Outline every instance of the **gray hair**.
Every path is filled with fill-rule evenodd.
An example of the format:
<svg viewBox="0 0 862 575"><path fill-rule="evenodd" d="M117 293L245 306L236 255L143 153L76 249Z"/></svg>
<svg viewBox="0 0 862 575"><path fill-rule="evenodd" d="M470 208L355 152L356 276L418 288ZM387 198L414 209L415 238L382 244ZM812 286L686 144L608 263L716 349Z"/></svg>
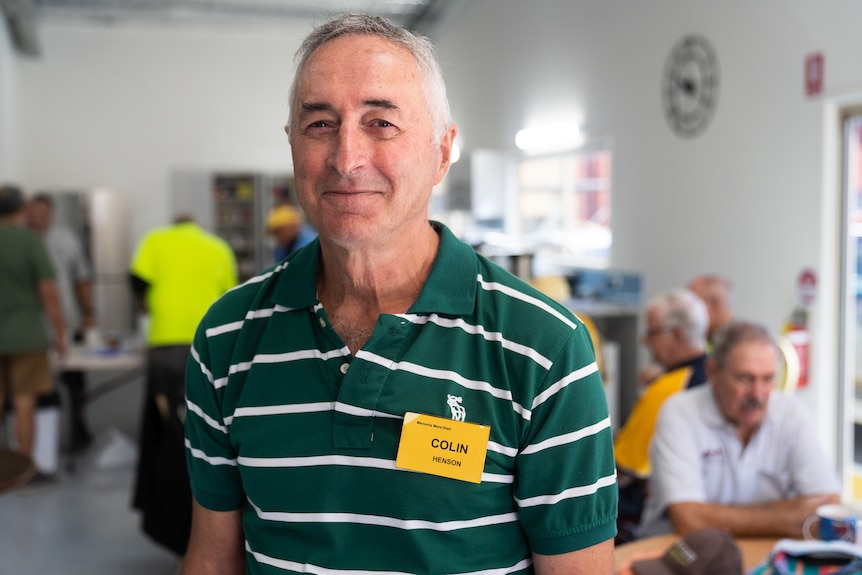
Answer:
<svg viewBox="0 0 862 575"><path fill-rule="evenodd" d="M714 345L711 356L717 367L722 368L726 365L730 354L740 344L756 342L769 344L776 348L776 342L770 331L761 325L755 323L743 321L735 321L719 329L714 336Z"/></svg>
<svg viewBox="0 0 862 575"><path fill-rule="evenodd" d="M670 328L679 328L687 342L691 345L703 348L706 346L706 337L709 320L708 313L704 302L688 289L677 288L663 292L650 299L647 306L648 310L656 310L663 326Z"/></svg>
<svg viewBox="0 0 862 575"><path fill-rule="evenodd" d="M290 90L289 102L290 106L288 126L292 126L291 122L297 104L296 99L297 81L312 54L325 43L342 36L351 35L368 35L377 36L390 41L408 50L415 58L420 75L423 91L432 123L435 144L439 143L452 122L450 109L440 65L435 55L433 46L429 39L394 24L385 18L355 13L348 13L339 16L317 27L305 38L296 54L297 68Z"/></svg>

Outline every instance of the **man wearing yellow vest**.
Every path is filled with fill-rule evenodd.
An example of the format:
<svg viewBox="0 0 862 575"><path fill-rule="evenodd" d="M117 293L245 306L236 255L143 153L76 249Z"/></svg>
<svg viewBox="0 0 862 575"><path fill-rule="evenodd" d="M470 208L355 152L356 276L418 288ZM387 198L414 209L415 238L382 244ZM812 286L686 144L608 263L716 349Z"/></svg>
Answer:
<svg viewBox="0 0 862 575"><path fill-rule="evenodd" d="M642 339L653 359L663 370L643 392L627 417L625 423L615 437L614 446L619 488L618 543L633 538L643 510L646 493L646 481L650 474L649 445L654 432L658 413L663 401L676 392L705 383L706 336L709 319L705 303L688 289L672 289L654 296L647 304L645 319L646 329Z"/></svg>
<svg viewBox="0 0 862 575"><path fill-rule="evenodd" d="M185 458L183 422L185 418L184 377L191 343L198 324L212 303L238 282L234 253L226 242L200 228L189 215L177 216L172 225L151 231L142 238L136 249L130 268L133 289L142 302L149 317L147 339L147 383L143 406L139 441L140 451L132 505L142 512L142 529L152 539L181 557L185 554L191 523L191 496Z"/></svg>

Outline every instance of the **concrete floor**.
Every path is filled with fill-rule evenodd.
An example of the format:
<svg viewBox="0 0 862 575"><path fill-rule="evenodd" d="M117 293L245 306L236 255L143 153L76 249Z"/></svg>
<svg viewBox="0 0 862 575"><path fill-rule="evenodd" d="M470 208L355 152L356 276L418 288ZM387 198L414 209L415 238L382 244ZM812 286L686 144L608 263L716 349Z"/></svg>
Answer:
<svg viewBox="0 0 862 575"><path fill-rule="evenodd" d="M20 489L0 494L0 574L127 575L173 575L176 571L176 559L172 554L153 543L140 531L138 514L130 507L134 467L132 460L136 451L134 443L118 430L111 430L98 436L89 449L75 460L74 469L70 469L68 457L64 457L57 483L34 490Z"/></svg>
<svg viewBox="0 0 862 575"><path fill-rule="evenodd" d="M176 559L172 554L150 541L139 528L140 515L130 507L137 450L136 440L143 385L142 372L128 374L100 373L87 378L90 392L119 375L121 385L110 388L110 392L93 398L87 409L88 424L96 439L83 453L72 458L68 444L69 428L65 390L61 388L64 403L59 424L55 423L54 458L53 470L57 471L58 481L48 487L36 490L21 489L0 494L0 575L173 575L176 571ZM6 425L0 424L0 445L8 444Z"/></svg>

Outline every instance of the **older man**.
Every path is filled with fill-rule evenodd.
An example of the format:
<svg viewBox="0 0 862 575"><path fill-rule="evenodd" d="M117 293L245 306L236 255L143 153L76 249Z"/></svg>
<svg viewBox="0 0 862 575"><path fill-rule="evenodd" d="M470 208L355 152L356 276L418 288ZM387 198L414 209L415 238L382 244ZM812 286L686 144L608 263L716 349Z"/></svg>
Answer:
<svg viewBox="0 0 862 575"><path fill-rule="evenodd" d="M653 360L663 370L643 392L615 438L615 455L619 473L619 530L618 543L633 538L633 533L640 520L645 498L646 480L651 472L649 444L652 437L658 412L665 400L671 395L685 389L701 385L706 381L705 362L705 340L708 318L704 303L690 291L683 289L674 289L654 295L647 304L645 316L646 329L642 340L649 350Z"/></svg>
<svg viewBox="0 0 862 575"><path fill-rule="evenodd" d="M95 327L95 320L92 293L92 270L80 239L67 228L56 225L54 217L54 200L52 196L44 193L35 195L28 204L26 210L26 225L34 233L42 238L53 263L65 324L72 341L83 341L86 330ZM86 374L79 370L61 370L59 374L60 380L68 389L70 398L72 431L71 448L76 451L86 448L92 440L86 419ZM52 396L58 400L56 392Z"/></svg>
<svg viewBox="0 0 862 575"><path fill-rule="evenodd" d="M302 44L291 98L288 131L300 204L319 233L319 238L216 302L199 327L187 376L187 446L195 505L192 537L184 573L485 573L592 574L612 572L617 497L610 421L588 331L570 311L483 257L441 225L427 220L431 190L446 174L456 130L450 119L442 76L429 42L380 18L348 14L321 25Z"/></svg>
<svg viewBox="0 0 862 575"><path fill-rule="evenodd" d="M737 536L767 536L802 537L802 522L821 504L838 501L839 487L836 474L817 441L817 434L804 408L791 396L773 391L778 364L777 351L772 336L760 325L737 321L716 333L715 348L707 362L708 385L676 395L667 401L661 411L651 450L654 470L642 530L643 535L672 530L682 534L707 527L724 529Z"/></svg>

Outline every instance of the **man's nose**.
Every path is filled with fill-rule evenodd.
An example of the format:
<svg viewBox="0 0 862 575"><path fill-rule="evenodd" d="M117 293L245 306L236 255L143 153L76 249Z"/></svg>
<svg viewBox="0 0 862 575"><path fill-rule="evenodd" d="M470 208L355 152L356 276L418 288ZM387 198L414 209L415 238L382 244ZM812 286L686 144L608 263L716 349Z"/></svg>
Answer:
<svg viewBox="0 0 862 575"><path fill-rule="evenodd" d="M341 125L334 142L334 146L329 160L330 166L343 176L349 175L365 165L367 154L367 147L366 136L359 127Z"/></svg>

